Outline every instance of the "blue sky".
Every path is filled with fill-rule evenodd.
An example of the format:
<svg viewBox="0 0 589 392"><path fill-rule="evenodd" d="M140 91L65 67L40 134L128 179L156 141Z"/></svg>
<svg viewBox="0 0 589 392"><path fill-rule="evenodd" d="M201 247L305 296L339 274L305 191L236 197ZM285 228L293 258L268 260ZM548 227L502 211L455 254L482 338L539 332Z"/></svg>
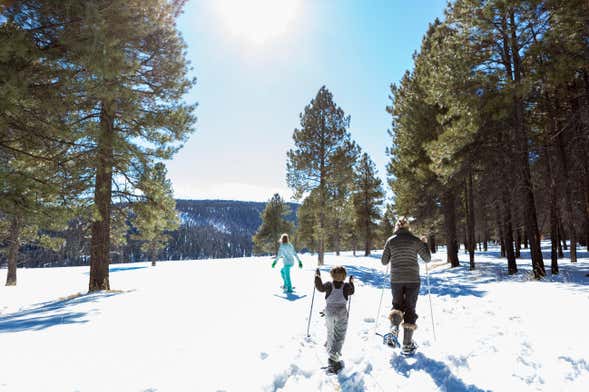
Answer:
<svg viewBox="0 0 589 392"><path fill-rule="evenodd" d="M385 149L391 142L387 134L392 119L384 109L389 103L389 85L399 80L412 65L412 54L418 48L429 23L443 14L445 0L412 1L398 0L249 0L190 0L178 22L178 26L187 44L187 54L198 82L187 98L188 102L198 102L196 130L184 147L167 165L176 197L267 201L276 191L289 200L292 194L286 183L286 152L293 146L292 133L299 124L299 115L323 84L333 93L336 102L351 118L351 136L373 159L384 182L387 159Z"/></svg>

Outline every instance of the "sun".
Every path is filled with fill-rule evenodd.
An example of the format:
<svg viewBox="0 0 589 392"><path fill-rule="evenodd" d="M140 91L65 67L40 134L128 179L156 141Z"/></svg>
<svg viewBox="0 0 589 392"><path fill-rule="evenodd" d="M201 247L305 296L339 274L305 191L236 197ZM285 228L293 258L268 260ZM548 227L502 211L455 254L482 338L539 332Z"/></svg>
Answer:
<svg viewBox="0 0 589 392"><path fill-rule="evenodd" d="M301 0L214 0L214 7L216 12L219 16L222 23L230 34L256 45L262 45L275 39L292 29L293 22L299 13Z"/></svg>

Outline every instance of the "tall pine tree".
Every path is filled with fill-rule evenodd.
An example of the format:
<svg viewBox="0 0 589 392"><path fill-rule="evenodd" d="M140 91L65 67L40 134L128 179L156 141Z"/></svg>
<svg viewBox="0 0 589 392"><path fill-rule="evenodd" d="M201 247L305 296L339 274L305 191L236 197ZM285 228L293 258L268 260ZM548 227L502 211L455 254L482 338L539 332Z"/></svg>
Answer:
<svg viewBox="0 0 589 392"><path fill-rule="evenodd" d="M295 196L299 198L308 192L315 191L315 195L313 203L315 218L314 234L317 242L318 260L319 265L323 265L326 246L329 217L328 212L330 197L330 187L337 183L338 171L341 167L338 163L338 158L351 155L348 151L355 148L348 131L350 117L345 115L344 111L334 103L332 94L324 85L318 92L315 98L305 108L300 117L301 128L294 130L293 137L295 144L295 148L288 151L287 172L287 181L290 187L295 190Z"/></svg>

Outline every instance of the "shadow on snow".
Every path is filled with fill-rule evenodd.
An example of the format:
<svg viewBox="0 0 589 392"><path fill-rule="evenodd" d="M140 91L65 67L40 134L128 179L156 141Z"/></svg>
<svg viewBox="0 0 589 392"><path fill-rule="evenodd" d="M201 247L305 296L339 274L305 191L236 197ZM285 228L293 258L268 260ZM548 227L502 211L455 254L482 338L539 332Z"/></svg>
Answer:
<svg viewBox="0 0 589 392"><path fill-rule="evenodd" d="M88 312L72 311L67 309L81 304L95 301L118 294L119 293L101 292L79 296L74 298L42 303L39 307L10 314L4 316L0 316L0 333L7 333L27 331L37 331L63 324L87 323L83 318Z"/></svg>
<svg viewBox="0 0 589 392"><path fill-rule="evenodd" d="M484 296L486 292L477 288L477 284L484 283L484 280L478 279L476 283L468 283L469 272L466 268L461 267L454 269L455 275L451 277L438 277L434 274L429 276L431 293L435 295L447 295L452 297L467 296L473 296L480 297ZM346 268L348 275L352 275L366 285L379 289L390 289L390 276L374 268L365 267L359 266L349 265ZM427 294L426 278L422 278L420 294ZM485 279L490 280L490 278Z"/></svg>
<svg viewBox="0 0 589 392"><path fill-rule="evenodd" d="M406 358L400 355L394 355L390 362L392 368L405 377L410 377L411 371L420 370L428 373L437 386L441 391L464 392L485 392L485 390L479 388L474 385L466 385L463 381L453 374L449 367L445 363L429 358L419 352L412 357L417 361L413 364L408 363Z"/></svg>
<svg viewBox="0 0 589 392"><path fill-rule="evenodd" d="M273 295L276 297L277 297L281 299L285 299L289 301L295 301L306 297L308 295L299 295L295 293L284 293L283 295L275 294Z"/></svg>
<svg viewBox="0 0 589 392"><path fill-rule="evenodd" d="M130 271L135 270L149 268L146 266L112 266L112 264L109 268L109 273L125 271ZM91 273L89 272L85 272L84 275L88 275Z"/></svg>

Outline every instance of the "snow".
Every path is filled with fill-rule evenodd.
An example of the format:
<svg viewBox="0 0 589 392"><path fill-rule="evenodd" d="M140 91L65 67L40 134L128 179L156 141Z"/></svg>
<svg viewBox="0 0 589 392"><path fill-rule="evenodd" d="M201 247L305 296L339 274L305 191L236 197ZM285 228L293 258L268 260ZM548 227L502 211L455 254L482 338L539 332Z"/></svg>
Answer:
<svg viewBox="0 0 589 392"><path fill-rule="evenodd" d="M425 275L417 308L419 328L414 335L420 349L413 358L405 358L386 346L375 332L386 333L391 296L378 251L371 257L327 255L322 274L325 281L330 265L343 264L356 278L356 293L352 298L347 338L343 348L344 370L337 376L328 376L320 368L326 365L324 320L318 315L326 300L316 292L308 339L306 335L316 257L303 254L304 269L291 269L296 292L287 296L281 292L279 266L272 270L270 257L160 262L155 268L146 263L111 265L111 291L87 295L88 267L19 269L17 287L0 287L0 391L396 391L586 391L589 384L589 340L585 339L589 305L589 255L580 248L577 266L564 259L560 261L561 275L551 277L546 253L548 277L542 281L531 280L529 253L524 251L517 276L506 275L506 263L493 248L485 253L477 253L477 270L468 271L467 255L460 254L462 266L451 270L445 265L430 272L432 306L436 336L434 340ZM382 311L376 320L379 302L385 285ZM0 280L4 282L6 270L0 270ZM434 258L444 257L442 249Z"/></svg>

